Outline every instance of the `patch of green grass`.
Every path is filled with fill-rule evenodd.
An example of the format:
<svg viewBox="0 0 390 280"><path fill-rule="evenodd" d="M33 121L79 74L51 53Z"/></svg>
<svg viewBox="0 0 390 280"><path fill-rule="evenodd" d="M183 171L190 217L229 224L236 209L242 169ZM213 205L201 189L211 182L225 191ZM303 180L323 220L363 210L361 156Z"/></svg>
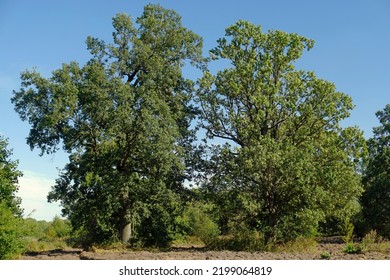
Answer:
<svg viewBox="0 0 390 280"><path fill-rule="evenodd" d="M323 252L322 254L321 252L320 259L325 260L329 260L331 258L331 254L328 252Z"/></svg>
<svg viewBox="0 0 390 280"><path fill-rule="evenodd" d="M56 240L46 241L48 240L39 239L35 237L28 236L22 238L23 248L24 246L24 252L40 252L53 250L58 249L64 249L68 247L65 240L58 239Z"/></svg>
<svg viewBox="0 0 390 280"><path fill-rule="evenodd" d="M344 248L344 252L350 254L358 254L362 253L362 249L361 246L358 245L354 243L347 243Z"/></svg>

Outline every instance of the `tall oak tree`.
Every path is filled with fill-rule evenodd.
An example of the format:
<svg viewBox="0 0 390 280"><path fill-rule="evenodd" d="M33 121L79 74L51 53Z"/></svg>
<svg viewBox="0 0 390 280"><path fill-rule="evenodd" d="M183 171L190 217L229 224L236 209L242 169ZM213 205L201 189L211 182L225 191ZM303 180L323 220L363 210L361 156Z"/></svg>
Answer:
<svg viewBox="0 0 390 280"><path fill-rule="evenodd" d="M123 242L128 242L133 236L155 245L163 245L168 242L180 190L187 175L188 151L194 138L194 132L190 130L190 124L195 115L195 110L190 103L194 83L183 77L182 68L186 61L198 66L202 61L201 53L202 39L182 25L180 16L174 11L165 9L158 5L146 5L142 15L134 22L128 15L119 14L113 18L113 43L108 43L93 37L88 37L86 43L92 57L84 66L72 62L53 72L51 78L45 78L34 70L21 73L22 88L14 93L12 101L21 118L32 125L27 141L31 148L39 148L42 153L53 153L62 147L69 155L69 160L48 197L50 201L60 201L65 215L69 217L74 228L88 237L86 243L107 241L119 232Z"/></svg>
<svg viewBox="0 0 390 280"><path fill-rule="evenodd" d="M340 121L348 117L353 105L350 96L336 90L335 84L316 77L314 72L297 70L294 65L304 51L312 48L315 42L297 34L280 31L263 32L260 27L245 21L239 21L226 29L226 36L218 40L218 46L210 51L212 60L220 60L230 65L214 75L207 70L199 81L198 100L202 110L201 127L205 128L208 139L220 139L213 146L204 187L216 197L224 197L219 203L224 214L223 224L229 224L233 227L243 227L262 232L266 243L291 240L301 235L313 234L318 228L319 223L332 219L346 220L357 210L358 198L362 191L358 170L361 155L364 151L364 140L358 128L341 128Z"/></svg>

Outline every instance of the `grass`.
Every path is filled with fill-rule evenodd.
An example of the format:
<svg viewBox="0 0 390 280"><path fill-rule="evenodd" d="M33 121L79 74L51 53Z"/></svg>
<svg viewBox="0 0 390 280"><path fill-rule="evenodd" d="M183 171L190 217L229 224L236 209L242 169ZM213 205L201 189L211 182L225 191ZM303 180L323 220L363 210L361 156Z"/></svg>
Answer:
<svg viewBox="0 0 390 280"><path fill-rule="evenodd" d="M195 236L185 236L187 237L182 237L177 239L172 242L172 247L187 247L191 246L198 247L204 247L205 245L199 237Z"/></svg>
<svg viewBox="0 0 390 280"><path fill-rule="evenodd" d="M314 237L298 237L296 240L288 242L284 244L278 245L276 245L270 250L276 252L297 253L303 253L301 252L310 253L317 253L317 243Z"/></svg>
<svg viewBox="0 0 390 280"><path fill-rule="evenodd" d="M321 252L320 259L325 260L329 260L331 258L331 254L328 252L323 252L322 254Z"/></svg>
<svg viewBox="0 0 390 280"><path fill-rule="evenodd" d="M358 254L363 253L361 246L358 244L354 243L350 242L352 243L346 243L345 247L344 248L344 252L350 254Z"/></svg>
<svg viewBox="0 0 390 280"><path fill-rule="evenodd" d="M172 244L171 248L189 249L194 248L203 248L206 250L221 250L244 251L266 251L280 253L301 254L299 253L313 254L322 260L327 260L332 259L332 249L326 248L319 249L316 239L312 237L300 237L293 241L288 242L284 244L275 244L269 247L265 247L263 243L262 236L255 232L235 235L218 236L213 244L206 246L199 237L193 236L188 236L176 239ZM359 241L349 239L349 242L345 242L341 250L348 254L363 254L371 252L377 252L383 254L390 254L390 242L376 233L375 231L371 231ZM47 236L36 236L28 235L22 238L22 242L24 245L24 252L41 252L68 248L72 245L66 242L67 238L47 238ZM103 245L102 244L91 247L91 251L99 253L110 252L139 251L137 250L156 252L164 251L160 248L130 248L119 241Z"/></svg>
<svg viewBox="0 0 390 280"><path fill-rule="evenodd" d="M361 243L361 247L363 252L378 252L387 254L390 253L390 242L386 239L379 235L378 235L376 231L372 230L367 234L365 236L362 240Z"/></svg>
<svg viewBox="0 0 390 280"><path fill-rule="evenodd" d="M64 249L68 247L65 240L61 239L54 240L50 241L40 239L35 237L28 236L23 238L22 239L23 246L24 248L24 252L41 252L53 250L58 249Z"/></svg>

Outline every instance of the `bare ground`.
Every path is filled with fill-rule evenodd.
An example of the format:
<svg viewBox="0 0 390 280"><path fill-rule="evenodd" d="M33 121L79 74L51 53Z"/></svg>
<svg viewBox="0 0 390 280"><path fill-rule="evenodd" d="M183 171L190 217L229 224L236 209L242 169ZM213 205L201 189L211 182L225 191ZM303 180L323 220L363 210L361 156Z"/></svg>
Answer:
<svg viewBox="0 0 390 280"><path fill-rule="evenodd" d="M317 248L304 252L295 253L279 252L261 252L209 251L202 248L191 247L187 248L174 248L169 251L165 252L137 251L106 251L102 250L92 251L84 251L80 249L69 248L62 250L53 250L39 253L35 252L27 253L20 258L23 260L317 260L321 259L340 260L381 260L390 259L390 252L368 252L356 254L348 254L343 251L345 244L336 241L328 240L324 240L317 243Z"/></svg>

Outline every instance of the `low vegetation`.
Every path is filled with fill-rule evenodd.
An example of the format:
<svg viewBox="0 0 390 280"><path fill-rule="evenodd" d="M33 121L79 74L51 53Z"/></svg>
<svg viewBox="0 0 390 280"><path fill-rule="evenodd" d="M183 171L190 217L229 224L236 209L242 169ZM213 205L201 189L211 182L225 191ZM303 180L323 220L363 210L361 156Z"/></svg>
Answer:
<svg viewBox="0 0 390 280"><path fill-rule="evenodd" d="M14 259L19 258L22 253L40 252L58 249L64 249L72 245L71 232L71 227L69 221L55 217L52 222L40 221L30 218L23 219L21 218L16 218L3 209L0 209L0 259Z"/></svg>

